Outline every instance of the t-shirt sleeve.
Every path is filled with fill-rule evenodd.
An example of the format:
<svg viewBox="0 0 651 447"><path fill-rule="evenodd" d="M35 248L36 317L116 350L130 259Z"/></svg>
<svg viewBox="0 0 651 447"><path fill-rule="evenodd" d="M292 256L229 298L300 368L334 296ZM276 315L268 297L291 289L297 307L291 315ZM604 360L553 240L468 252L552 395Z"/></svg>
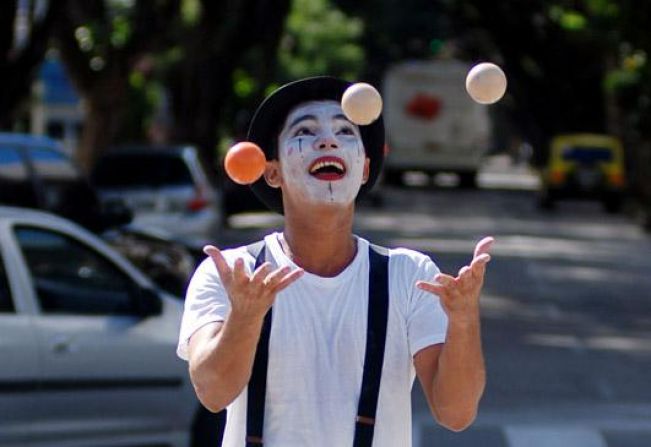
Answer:
<svg viewBox="0 0 651 447"><path fill-rule="evenodd" d="M177 355L184 360L188 360L188 343L191 336L201 327L212 322L224 321L230 310L230 302L212 259L206 258L194 272L187 289L177 351Z"/></svg>
<svg viewBox="0 0 651 447"><path fill-rule="evenodd" d="M418 261L417 268L410 285L411 295L407 319L408 338L410 353L412 357L420 350L431 345L445 343L448 320L442 307L438 296L420 289L416 287L416 281L421 280L432 281L435 275L440 272L438 268L430 258L423 255Z"/></svg>

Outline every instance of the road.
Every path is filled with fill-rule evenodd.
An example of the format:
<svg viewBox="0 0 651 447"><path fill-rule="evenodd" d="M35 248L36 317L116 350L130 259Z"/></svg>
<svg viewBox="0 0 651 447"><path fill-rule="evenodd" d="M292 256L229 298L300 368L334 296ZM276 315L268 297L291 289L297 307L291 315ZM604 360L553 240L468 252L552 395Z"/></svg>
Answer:
<svg viewBox="0 0 651 447"><path fill-rule="evenodd" d="M475 425L461 433L452 433L436 426L429 415L418 384L414 386L413 446L480 447L644 447L651 446L651 240L627 215L607 215L596 202L562 202L553 213L538 211L531 183L521 183L525 189L500 184L500 179L484 177L481 190L465 191L448 188L383 189L383 207L360 206L355 232L385 246L405 246L430 253L443 271L454 272L469 261L475 243L485 235L493 235L496 240L482 298L482 325L488 384ZM238 223L243 227L224 236L249 242L280 223L276 217L247 216Z"/></svg>

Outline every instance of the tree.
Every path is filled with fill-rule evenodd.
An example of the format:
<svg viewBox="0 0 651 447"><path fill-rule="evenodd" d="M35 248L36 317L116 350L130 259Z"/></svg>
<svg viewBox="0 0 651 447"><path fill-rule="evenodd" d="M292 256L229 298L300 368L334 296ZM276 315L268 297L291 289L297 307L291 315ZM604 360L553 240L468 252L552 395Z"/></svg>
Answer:
<svg viewBox="0 0 651 447"><path fill-rule="evenodd" d="M166 42L166 31L173 26L179 6L179 0L137 1L132 5L123 1L85 0L59 0L65 11L58 15L54 32L58 49L73 83L83 99L86 115L80 146L77 151L77 157L82 166L90 168L98 155L113 142L120 129L125 110L128 106L127 99L129 74L148 53L164 46Z"/></svg>
<svg viewBox="0 0 651 447"><path fill-rule="evenodd" d="M20 9L18 0L0 2L0 78L4 82L0 91L0 129L12 129L21 104L29 95L36 71L43 59L47 46L49 36L55 16L61 9L61 3L54 1L47 2L44 7L38 8L39 2L29 2L24 9Z"/></svg>
<svg viewBox="0 0 651 447"><path fill-rule="evenodd" d="M363 24L360 19L348 17L343 11L334 7L329 0L294 0L292 9L287 19L287 23L278 54L280 71L279 76L285 81L324 74L351 79L355 79L360 73L364 65L364 51L359 42L362 36Z"/></svg>
<svg viewBox="0 0 651 447"><path fill-rule="evenodd" d="M232 96L222 109L223 114L220 129L224 138L220 148L224 153L233 140L245 140L251 117L262 99L281 84L309 76L328 75L357 79L364 66L364 52L359 42L363 27L361 20L350 17L333 5L331 0L292 0L288 14L277 40L272 44L253 46L241 55L240 61L232 76ZM226 187L230 193L226 197L249 198L244 200L255 201L249 188L228 182Z"/></svg>
<svg viewBox="0 0 651 447"><path fill-rule="evenodd" d="M605 132L608 127L606 108L607 97L603 88L608 69L607 60L612 45L608 31L613 27L609 8L598 8L589 1L575 2L569 7L568 2L535 0L520 2L516 0L487 3L476 0L458 0L452 6L451 12L455 25L454 33L465 57L470 60L492 59L503 65L509 78L508 99L501 107L506 108L510 117L526 140L533 144L536 163L544 163L549 139L555 134L565 132Z"/></svg>
<svg viewBox="0 0 651 447"><path fill-rule="evenodd" d="M364 66L364 51L359 42L363 29L361 20L348 16L341 10L335 7L330 0L292 0L278 43L273 46L254 46L242 55L240 63L233 73L233 96L226 106L226 112L221 128L224 134L240 139L244 138L251 116L262 99L281 84L305 77L321 75L330 75L353 79L357 79Z"/></svg>
<svg viewBox="0 0 651 447"><path fill-rule="evenodd" d="M206 0L136 0L130 1L108 0L59 0L66 6L56 23L55 33L57 46L70 76L83 99L86 110L86 121L77 155L82 165L88 168L105 148L121 136L137 134L133 126L125 133L125 116L134 117L130 102L137 97L141 100L148 81L159 82L161 77L169 94L174 121L171 140L197 144L209 162L214 159L220 110L231 95L232 74L243 54L252 47L265 48L262 66L273 57L290 0L232 0L217 2Z"/></svg>
<svg viewBox="0 0 651 447"><path fill-rule="evenodd" d="M442 2L427 0L334 0L332 1L348 14L358 17L363 21L364 33L361 39L361 44L365 54L365 65L361 74L362 78L376 85L381 85L382 77L387 67L393 63L406 59L421 59L431 57L439 48L441 40L447 34L447 18L443 10Z"/></svg>
<svg viewBox="0 0 651 447"><path fill-rule="evenodd" d="M186 22L181 42L182 56L178 64L170 70L168 84L170 88L175 126L174 139L195 143L202 151L208 164L215 165L219 126L222 112L233 96L233 75L247 53L255 49L260 56L256 61L257 69L264 73L275 65L276 50L289 8L289 0L230 0L218 2L210 0L201 0L197 5L195 18Z"/></svg>
<svg viewBox="0 0 651 447"><path fill-rule="evenodd" d="M618 131L622 135L629 154L628 164L630 169L632 190L641 205L642 221L647 230L651 230L651 64L647 56L651 53L651 37L647 31L651 26L651 5L647 2L637 2L627 0L618 2L610 2L617 15L617 26L613 33L616 44L606 84L607 90L613 95L615 102L613 107Z"/></svg>

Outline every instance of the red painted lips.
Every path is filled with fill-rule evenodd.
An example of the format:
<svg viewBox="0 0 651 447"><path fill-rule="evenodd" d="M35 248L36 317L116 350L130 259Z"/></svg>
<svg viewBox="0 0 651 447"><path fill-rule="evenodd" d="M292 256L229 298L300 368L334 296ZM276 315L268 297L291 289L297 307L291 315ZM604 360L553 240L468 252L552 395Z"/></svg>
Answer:
<svg viewBox="0 0 651 447"><path fill-rule="evenodd" d="M331 156L327 156L323 157L320 157L311 164L309 168L309 174L320 180L329 181L338 180L344 177L346 171L346 167L343 160L337 157Z"/></svg>

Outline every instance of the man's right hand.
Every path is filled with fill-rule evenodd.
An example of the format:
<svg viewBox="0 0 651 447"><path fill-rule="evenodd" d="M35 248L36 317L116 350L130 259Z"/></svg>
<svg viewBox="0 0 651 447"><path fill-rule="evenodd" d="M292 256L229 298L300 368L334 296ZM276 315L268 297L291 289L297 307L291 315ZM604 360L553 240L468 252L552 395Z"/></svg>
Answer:
<svg viewBox="0 0 651 447"><path fill-rule="evenodd" d="M203 250L213 261L228 295L231 305L231 315L246 319L262 319L274 302L277 294L302 276L305 270L298 268L293 270L288 266L283 267L273 270L271 262L265 262L250 275L246 271L243 258L237 258L232 268L228 265L219 248L208 244Z"/></svg>

